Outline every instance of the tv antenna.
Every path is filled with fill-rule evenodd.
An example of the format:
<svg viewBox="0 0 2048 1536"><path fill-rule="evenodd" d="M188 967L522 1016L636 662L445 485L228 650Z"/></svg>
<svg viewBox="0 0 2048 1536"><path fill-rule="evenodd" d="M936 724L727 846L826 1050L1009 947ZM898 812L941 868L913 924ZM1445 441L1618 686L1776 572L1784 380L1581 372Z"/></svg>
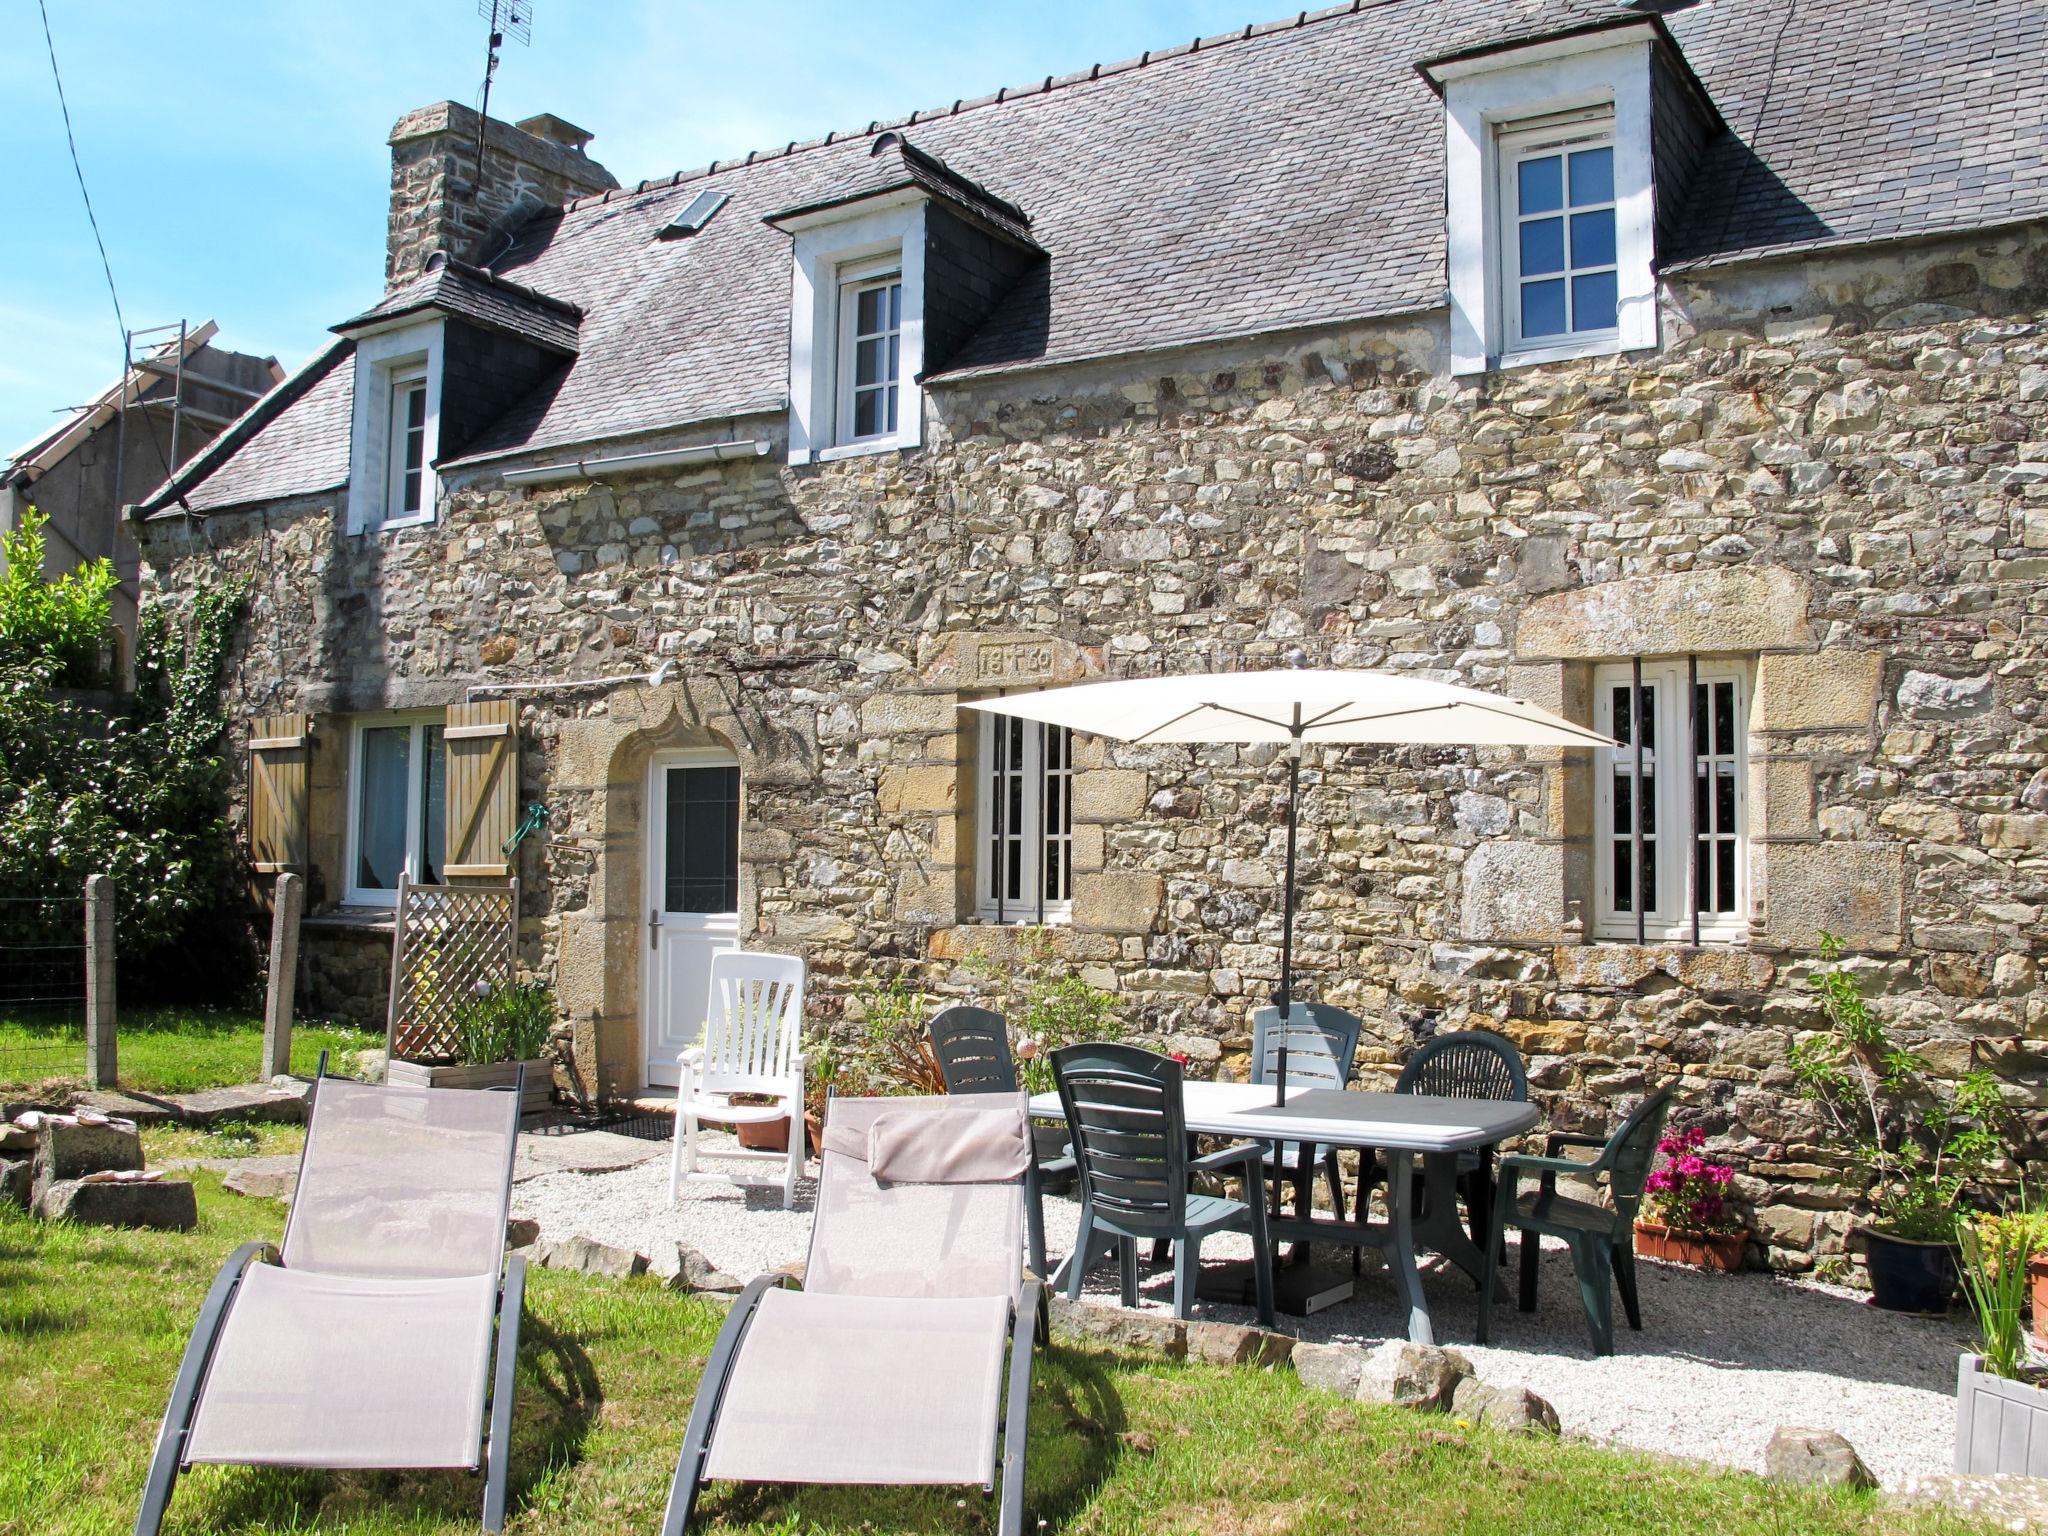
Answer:
<svg viewBox="0 0 2048 1536"><path fill-rule="evenodd" d="M472 197L482 182L490 91L507 32L523 45L530 47L533 9L533 0L477 0L477 13L488 20L489 26L486 67L481 94L480 117L476 153L476 183L472 190Z"/></svg>

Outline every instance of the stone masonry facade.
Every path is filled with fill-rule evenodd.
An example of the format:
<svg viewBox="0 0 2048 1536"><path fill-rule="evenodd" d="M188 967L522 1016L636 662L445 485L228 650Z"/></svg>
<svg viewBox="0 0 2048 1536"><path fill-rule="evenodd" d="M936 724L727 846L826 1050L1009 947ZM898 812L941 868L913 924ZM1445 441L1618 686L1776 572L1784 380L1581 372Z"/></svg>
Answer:
<svg viewBox="0 0 2048 1536"><path fill-rule="evenodd" d="M234 571L256 594L231 687L240 716L303 707L316 716L456 701L476 682L615 675L675 662L664 684L535 698L521 712L523 795L551 809L548 840L522 849L524 965L555 984L585 1078L615 1092L639 1087L642 799L654 750L722 742L742 765L742 941L809 959L818 1024L845 1020L861 979L900 974L949 997L985 986L975 953L1021 953L1026 930L971 922L972 736L956 703L991 690L1081 678L1273 664L1297 646L1317 665L1428 671L1590 719L1591 665L1632 655L1733 657L1750 670L1748 942L1644 947L1589 939L1591 775L1584 753L1364 749L1312 752L1305 766L1299 968L1307 992L1362 1014L1367 1085L1385 1083L1420 1035L1484 1024L1522 1047L1548 1124L1599 1129L1651 1082L1681 1078L1680 1124L1700 1124L1737 1164L1760 1255L1794 1271L1841 1247L1852 1222L1783 1060L1819 1017L1808 983L1821 930L1842 934L1889 1024L1945 1076L1988 1064L2033 1123L2048 1128L2048 1003L2036 972L2048 890L2048 229L1667 274L1661 351L1453 379L1442 312L1294 337L933 387L923 449L789 469L779 456L517 490L482 468L456 480L437 523L384 536L349 536L333 496L144 529L150 583L168 599ZM1267 749L1146 748L1077 740L1074 917L1050 933L1051 962L1112 991L1133 1032L1214 1068L1238 1063L1277 972L1284 763ZM335 900L344 730L321 730L312 768L315 906Z"/></svg>

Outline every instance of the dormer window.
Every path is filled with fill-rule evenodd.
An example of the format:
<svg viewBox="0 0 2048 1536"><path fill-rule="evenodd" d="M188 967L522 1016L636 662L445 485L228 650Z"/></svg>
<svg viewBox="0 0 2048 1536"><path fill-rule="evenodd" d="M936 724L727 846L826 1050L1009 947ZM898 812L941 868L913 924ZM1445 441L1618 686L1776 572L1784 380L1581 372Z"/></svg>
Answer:
<svg viewBox="0 0 2048 1536"><path fill-rule="evenodd" d="M897 263L886 263L878 270L874 264L856 264L842 271L839 285L840 373L838 392L839 442L851 444L894 438L898 434L903 320L903 282Z"/></svg>
<svg viewBox="0 0 2048 1536"><path fill-rule="evenodd" d="M358 337L351 445L348 523L351 532L371 533L429 523L436 515L443 412L441 362L446 342L446 324L438 318L397 325Z"/></svg>
<svg viewBox="0 0 2048 1536"><path fill-rule="evenodd" d="M386 519L418 517L422 510L426 456L427 384L424 372L399 376L392 385L389 430L389 463L390 481L386 493Z"/></svg>
<svg viewBox="0 0 2048 1536"><path fill-rule="evenodd" d="M1658 343L1652 126L1653 27L1629 24L1427 64L1423 72L1444 91L1452 370L1460 374L1653 347Z"/></svg>
<svg viewBox="0 0 2048 1536"><path fill-rule="evenodd" d="M765 221L793 237L789 347L789 462L793 465L917 447L922 441L924 377L947 367L1021 274L1043 258L1023 211L888 130L874 137L863 160L845 167L845 181L834 194L769 215Z"/></svg>
<svg viewBox="0 0 2048 1536"><path fill-rule="evenodd" d="M1611 113L1598 113L1503 134L1498 156L1503 178L1501 207L1514 224L1513 236L1503 243L1504 308L1510 323L1510 346L1515 351L1576 339L1613 338L1619 330L1614 149Z"/></svg>

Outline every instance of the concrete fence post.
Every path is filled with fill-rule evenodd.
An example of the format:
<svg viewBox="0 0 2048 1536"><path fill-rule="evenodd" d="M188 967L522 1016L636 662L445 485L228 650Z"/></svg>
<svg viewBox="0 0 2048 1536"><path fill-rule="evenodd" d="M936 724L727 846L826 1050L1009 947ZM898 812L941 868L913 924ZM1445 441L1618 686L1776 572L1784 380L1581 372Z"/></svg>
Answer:
<svg viewBox="0 0 2048 1536"><path fill-rule="evenodd" d="M115 965L115 886L109 876L97 874L88 877L85 884L86 994L86 1080L92 1089L114 1089L118 1083Z"/></svg>
<svg viewBox="0 0 2048 1536"><path fill-rule="evenodd" d="M289 1072L300 928L304 902L304 880L298 873L285 872L278 875L274 890L273 920L267 983L261 1075L265 1080Z"/></svg>

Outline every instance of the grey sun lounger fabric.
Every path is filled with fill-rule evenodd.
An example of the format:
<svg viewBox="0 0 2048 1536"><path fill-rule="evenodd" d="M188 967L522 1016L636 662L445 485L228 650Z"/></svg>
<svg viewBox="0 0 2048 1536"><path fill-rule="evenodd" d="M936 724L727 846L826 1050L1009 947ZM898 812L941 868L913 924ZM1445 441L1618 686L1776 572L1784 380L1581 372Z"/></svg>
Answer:
<svg viewBox="0 0 2048 1536"><path fill-rule="evenodd" d="M825 1149L866 1163L873 1178L884 1183L962 1184L1006 1181L1021 1177L1029 1164L1029 1141L1016 1115L1007 1109L954 1109L936 1116L918 1112L881 1112L867 1124L865 1137L852 1125L838 1125L826 1132Z"/></svg>
<svg viewBox="0 0 2048 1536"><path fill-rule="evenodd" d="M339 1079L323 1079L283 1247L285 1267L335 1274L449 1276L497 1273L502 1266L509 1190L509 1136L516 1131L518 1106L510 1093L380 1087Z"/></svg>
<svg viewBox="0 0 2048 1536"><path fill-rule="evenodd" d="M498 1282L497 1274L389 1280L301 1271L260 1264L249 1269L214 1357L186 1449L188 1461L344 1468L468 1468L477 1465Z"/></svg>
<svg viewBox="0 0 2048 1536"><path fill-rule="evenodd" d="M1021 1281L1022 1160L998 1181L949 1183L882 1182L866 1160L832 1151L835 1141L869 1149L877 1122L886 1118L901 1128L885 1138L893 1147L914 1129L914 1117L927 1118L935 1139L952 1146L953 1123L979 1127L986 1115L1008 1116L1017 1126L1021 1145L1025 1097L1019 1093L1013 1103L990 1103L995 1096L836 1100L832 1101L803 1294L832 1294L880 1297L999 1297L1013 1303Z"/></svg>
<svg viewBox="0 0 2048 1536"><path fill-rule="evenodd" d="M992 1475L1010 1303L1001 1296L911 1299L771 1290L763 1296L722 1402L705 1474L714 1479L874 1484L985 1484Z"/></svg>

